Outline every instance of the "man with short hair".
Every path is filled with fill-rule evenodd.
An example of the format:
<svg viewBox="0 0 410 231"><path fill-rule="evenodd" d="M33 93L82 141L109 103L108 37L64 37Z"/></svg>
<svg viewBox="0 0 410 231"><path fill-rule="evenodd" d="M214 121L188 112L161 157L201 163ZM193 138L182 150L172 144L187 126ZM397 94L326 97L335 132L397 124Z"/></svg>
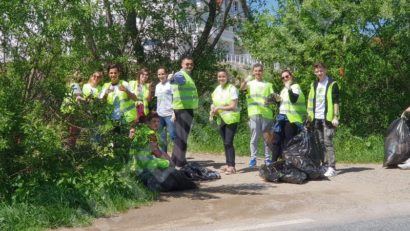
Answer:
<svg viewBox="0 0 410 231"><path fill-rule="evenodd" d="M247 90L247 107L248 111L249 123L251 134L250 146L251 156L249 163L249 167L256 167L256 158L257 154L258 140L261 135L266 132L271 128L273 121L273 116L272 105L268 105L268 98L274 93L273 91L272 84L263 80L263 65L258 63L253 66L253 75L256 79L252 80L253 76L249 76L241 83L240 90ZM270 150L268 146L268 140L264 137L264 146L265 164L269 165L272 163L270 155Z"/></svg>
<svg viewBox="0 0 410 231"><path fill-rule="evenodd" d="M181 70L174 75L170 75L169 78L173 91L173 101L172 105L175 115L175 132L176 134L173 151L171 159L175 163L176 167L182 167L187 164L186 157L187 145L188 135L189 135L193 119L193 109L198 109L198 97L196 85L191 76L194 65L192 57L184 57L181 62Z"/></svg>
<svg viewBox="0 0 410 231"><path fill-rule="evenodd" d="M136 117L136 111L135 107L134 102L137 98L129 85L126 81L119 79L120 74L120 70L118 66L114 64L108 66L107 71L108 71L108 75L111 81L103 85L99 98L102 99L106 99L108 104L113 106L113 109L111 115L112 120L117 122L120 124L124 124L131 125L135 123Z"/></svg>
<svg viewBox="0 0 410 231"><path fill-rule="evenodd" d="M339 124L339 120L340 116L339 111L339 88L337 82L327 76L327 71L326 66L322 63L316 63L314 66L314 73L317 78L311 85L311 87L308 98L308 104L307 108L309 120L313 122L315 131L317 131L321 145L324 149L325 155L322 159L322 164L326 166L327 170L324 175L327 177L332 177L336 175L336 169L335 164L336 164L334 148L333 145L332 140L335 134L335 131Z"/></svg>

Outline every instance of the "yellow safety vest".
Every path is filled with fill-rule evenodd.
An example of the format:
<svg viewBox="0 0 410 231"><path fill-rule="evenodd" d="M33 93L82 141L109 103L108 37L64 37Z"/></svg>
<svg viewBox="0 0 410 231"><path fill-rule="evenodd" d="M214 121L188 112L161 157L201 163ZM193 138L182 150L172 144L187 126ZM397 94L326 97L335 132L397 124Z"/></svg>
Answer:
<svg viewBox="0 0 410 231"><path fill-rule="evenodd" d="M253 81L248 82L247 102L248 112L248 116L250 117L254 115L263 115L261 116L267 119L273 119L273 112L271 108L267 104L267 100L269 96L273 93L272 84L264 81L261 82L264 84L259 84L262 83L256 80L251 80Z"/></svg>
<svg viewBox="0 0 410 231"><path fill-rule="evenodd" d="M114 93L115 92L110 92L107 97L107 102L109 105L113 105L115 100L119 100L120 104L120 110L122 114L125 121L129 123L133 122L136 118L136 112L135 105L133 100L129 99L127 93L120 91L116 97ZM111 85L110 81L109 83L105 83L102 88L102 91L108 89ZM119 84L123 85L128 83L120 79Z"/></svg>
<svg viewBox="0 0 410 231"><path fill-rule="evenodd" d="M172 84L173 94L173 109L194 109L198 108L198 97L196 85L192 79L185 71L181 70L180 73L182 73L185 79L185 84L181 85L176 84Z"/></svg>
<svg viewBox="0 0 410 231"><path fill-rule="evenodd" d="M303 123L303 117L307 114L306 110L306 106L305 97L299 85L297 84L293 84L294 87L299 89L299 95L297 101L294 103L291 102L289 96L289 90L286 88L282 89L281 93L280 94L282 101L281 100L281 105L283 105L286 111L286 115L289 121L289 122L293 123L296 122Z"/></svg>
<svg viewBox="0 0 410 231"><path fill-rule="evenodd" d="M326 120L330 122L333 120L334 116L334 112L332 95L333 87L336 82L332 81L328 86L326 90ZM314 118L314 113L316 94L316 90L314 86L314 83L312 83L308 98L307 110L309 115L313 120Z"/></svg>
<svg viewBox="0 0 410 231"><path fill-rule="evenodd" d="M231 98L231 94L230 93L232 88L236 89L234 86L229 83L225 85L223 90L221 86L217 87L212 94L212 99L214 106L225 106L230 104L232 100ZM238 110L232 111L219 110L218 113L218 118L217 123L219 124L221 123L221 119L223 120L225 124L229 124L238 123L240 120L240 113ZM220 87L221 89L220 93L221 92L223 94L216 94L218 87Z"/></svg>
<svg viewBox="0 0 410 231"><path fill-rule="evenodd" d="M136 81L130 81L129 86L130 84L130 86L137 98L137 100L134 105L138 105L141 101L143 103L144 107L144 113L146 117L149 113L149 104L148 100L149 90L148 84L146 84L142 85L142 89L141 93L138 89L138 82Z"/></svg>

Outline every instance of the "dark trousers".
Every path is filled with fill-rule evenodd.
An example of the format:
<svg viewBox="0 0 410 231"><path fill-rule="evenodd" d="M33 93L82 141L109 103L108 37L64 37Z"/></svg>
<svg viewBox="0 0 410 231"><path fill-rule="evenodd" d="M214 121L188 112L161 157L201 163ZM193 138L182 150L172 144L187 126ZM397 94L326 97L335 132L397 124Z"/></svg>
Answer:
<svg viewBox="0 0 410 231"><path fill-rule="evenodd" d="M222 122L222 123L219 127L219 131L223 141L227 165L230 166L235 167L235 150L233 144L234 138L237 128L238 123L230 124L226 124Z"/></svg>
<svg viewBox="0 0 410 231"><path fill-rule="evenodd" d="M191 127L193 119L193 109L180 109L178 110L174 110L175 116L175 133L176 135L174 143L173 151L171 159L177 167L182 167L187 163L186 160L187 142Z"/></svg>
<svg viewBox="0 0 410 231"><path fill-rule="evenodd" d="M297 135L299 131L299 127L294 123L290 123L288 119L286 117L282 118L281 119L279 115L277 118L279 118L274 126L274 141L272 147L272 161L274 162L278 160L278 158L282 156L282 153L286 146L293 137Z"/></svg>

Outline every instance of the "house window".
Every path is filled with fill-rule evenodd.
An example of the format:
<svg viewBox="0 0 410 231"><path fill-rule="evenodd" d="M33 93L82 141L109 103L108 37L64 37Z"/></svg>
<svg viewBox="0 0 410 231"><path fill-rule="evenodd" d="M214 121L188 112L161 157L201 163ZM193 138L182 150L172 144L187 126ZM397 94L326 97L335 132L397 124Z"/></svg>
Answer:
<svg viewBox="0 0 410 231"><path fill-rule="evenodd" d="M238 3L236 0L234 3L234 11L237 12L238 12L238 6L239 8Z"/></svg>

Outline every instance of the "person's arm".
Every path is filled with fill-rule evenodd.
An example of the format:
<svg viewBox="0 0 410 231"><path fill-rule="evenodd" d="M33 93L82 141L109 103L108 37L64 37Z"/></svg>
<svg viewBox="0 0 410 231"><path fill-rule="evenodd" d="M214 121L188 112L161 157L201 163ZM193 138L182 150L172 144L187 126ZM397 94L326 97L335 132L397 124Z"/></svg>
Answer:
<svg viewBox="0 0 410 231"><path fill-rule="evenodd" d="M406 112L410 112L410 107L409 107L404 111Z"/></svg>
<svg viewBox="0 0 410 231"><path fill-rule="evenodd" d="M236 110L238 101L237 99L233 100L227 105L214 107L213 107L212 111L214 112L212 113L216 113L219 110L228 111L232 111Z"/></svg>
<svg viewBox="0 0 410 231"><path fill-rule="evenodd" d="M169 78L170 83L173 84L181 85L185 84L186 81L185 78L181 72L178 72L176 73Z"/></svg>
<svg viewBox="0 0 410 231"><path fill-rule="evenodd" d="M121 84L119 87L120 92L121 91L123 91L127 94L128 98L129 98L134 101L137 101L137 96L133 93L129 87L130 86L125 86Z"/></svg>
<svg viewBox="0 0 410 231"><path fill-rule="evenodd" d="M300 93L299 90L301 89L295 89L295 93L294 91L290 85L288 86L285 85L285 86L288 90L288 92L289 98L292 104L296 103L298 99Z"/></svg>
<svg viewBox="0 0 410 231"><path fill-rule="evenodd" d="M254 77L250 75L241 83L240 88L240 90L244 91L242 90L247 90L247 83Z"/></svg>
<svg viewBox="0 0 410 231"><path fill-rule="evenodd" d="M334 127L338 127L339 123L340 114L339 107L339 89L337 83L335 83L333 87L332 96L334 113L334 117L332 121L332 123Z"/></svg>

